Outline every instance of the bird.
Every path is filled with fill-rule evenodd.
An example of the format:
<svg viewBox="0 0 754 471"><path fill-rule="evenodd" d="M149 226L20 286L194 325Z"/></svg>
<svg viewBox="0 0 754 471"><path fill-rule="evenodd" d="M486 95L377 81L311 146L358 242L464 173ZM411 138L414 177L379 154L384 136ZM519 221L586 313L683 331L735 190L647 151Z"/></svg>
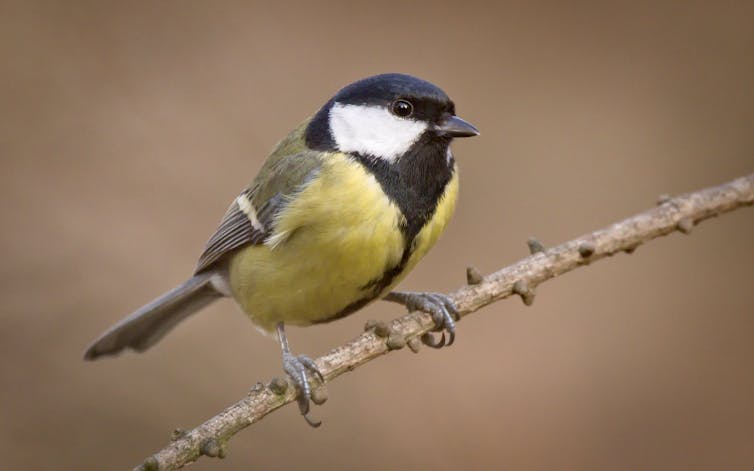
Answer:
<svg viewBox="0 0 754 471"><path fill-rule="evenodd" d="M315 362L306 355L296 355L290 350L284 326L306 326L340 320L379 298L402 304L411 311L419 310L430 313L442 338L424 337L425 343L437 348L453 344L458 313L450 297L437 293L392 291L436 242L455 210L458 191L458 169L450 145L454 138L478 136L477 128L456 115L454 102L436 85L408 74L386 73L361 79L342 88L317 111L280 141L266 160L250 185L234 198L213 235L209 239L190 278L113 325L89 346L83 358L93 360L129 349L140 352L150 348L181 321L218 299L232 297L257 328L278 338L282 352L283 369L295 384L300 412L312 427L322 423L309 418L311 393L310 378L325 381Z"/></svg>

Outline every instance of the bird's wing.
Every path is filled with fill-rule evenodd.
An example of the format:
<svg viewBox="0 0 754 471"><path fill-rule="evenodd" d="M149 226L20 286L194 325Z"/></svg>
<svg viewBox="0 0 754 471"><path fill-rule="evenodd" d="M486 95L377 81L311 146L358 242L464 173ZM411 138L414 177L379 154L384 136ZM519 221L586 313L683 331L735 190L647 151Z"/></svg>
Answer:
<svg viewBox="0 0 754 471"><path fill-rule="evenodd" d="M226 212L218 228L209 240L197 264L196 273L205 271L234 250L250 244L263 244L274 231L275 217L291 200L316 174L322 163L323 154L303 147L302 125L281 142L273 153L267 160L252 184L235 199Z"/></svg>

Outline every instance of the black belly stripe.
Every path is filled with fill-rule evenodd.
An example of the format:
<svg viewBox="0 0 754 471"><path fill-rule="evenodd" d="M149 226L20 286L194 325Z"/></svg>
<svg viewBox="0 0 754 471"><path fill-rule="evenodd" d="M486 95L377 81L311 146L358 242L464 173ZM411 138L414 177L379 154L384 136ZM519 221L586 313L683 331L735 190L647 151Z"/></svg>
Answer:
<svg viewBox="0 0 754 471"><path fill-rule="evenodd" d="M454 161L452 157L448 158L449 140L427 132L403 157L392 163L382 159L361 155L352 156L374 176L390 199L401 211L406 221L400 227L404 240L404 248L400 261L394 266L388 269L378 278L367 283L362 289L369 290L365 296L353 302L331 316L313 323L327 323L344 317L360 309L380 295L403 271L414 250L416 237L435 212L437 205L453 175L454 169Z"/></svg>
<svg viewBox="0 0 754 471"><path fill-rule="evenodd" d="M371 281L362 288L370 290L367 295L348 305L339 311L334 315L320 320L314 321L315 324L330 322L344 317L355 312L360 309L380 295L384 289L390 285L397 276L401 274L413 252L412 248L413 244L408 244L404 250L401 259L398 264L384 272L380 278Z"/></svg>

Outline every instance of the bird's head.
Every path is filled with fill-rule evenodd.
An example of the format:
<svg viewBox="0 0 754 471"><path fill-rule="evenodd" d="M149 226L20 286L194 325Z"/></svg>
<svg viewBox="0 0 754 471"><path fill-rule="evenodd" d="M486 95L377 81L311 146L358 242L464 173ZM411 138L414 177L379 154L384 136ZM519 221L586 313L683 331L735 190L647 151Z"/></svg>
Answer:
<svg viewBox="0 0 754 471"><path fill-rule="evenodd" d="M392 73L373 76L353 83L342 89L318 111L308 126L306 132L307 147L319 150L338 151L393 162L405 155L415 146L426 144L443 144L446 148L452 138L477 136L479 132L474 126L455 115L455 105L441 89L431 83L408 75Z"/></svg>

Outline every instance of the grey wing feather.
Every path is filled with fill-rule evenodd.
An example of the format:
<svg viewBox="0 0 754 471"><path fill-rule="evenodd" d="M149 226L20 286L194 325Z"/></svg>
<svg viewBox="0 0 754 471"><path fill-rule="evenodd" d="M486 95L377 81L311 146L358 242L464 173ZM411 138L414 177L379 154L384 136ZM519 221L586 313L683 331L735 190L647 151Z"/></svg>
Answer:
<svg viewBox="0 0 754 471"><path fill-rule="evenodd" d="M266 224L262 223L262 227L255 228L249 218L240 208L237 201L234 201L226 213L216 231L207 243L204 251L197 263L196 274L211 266L227 253L248 244L262 244L267 235ZM247 191L241 195L245 196Z"/></svg>
<svg viewBox="0 0 754 471"><path fill-rule="evenodd" d="M274 231L275 217L290 201L289 197L299 191L316 175L321 164L321 154L313 151L305 151L289 155L283 156L266 163L256 181L233 202L223 218L217 230L209 240L198 262L195 273L201 273L214 265L232 251L251 244L262 245ZM239 207L239 200L244 204L245 208Z"/></svg>

